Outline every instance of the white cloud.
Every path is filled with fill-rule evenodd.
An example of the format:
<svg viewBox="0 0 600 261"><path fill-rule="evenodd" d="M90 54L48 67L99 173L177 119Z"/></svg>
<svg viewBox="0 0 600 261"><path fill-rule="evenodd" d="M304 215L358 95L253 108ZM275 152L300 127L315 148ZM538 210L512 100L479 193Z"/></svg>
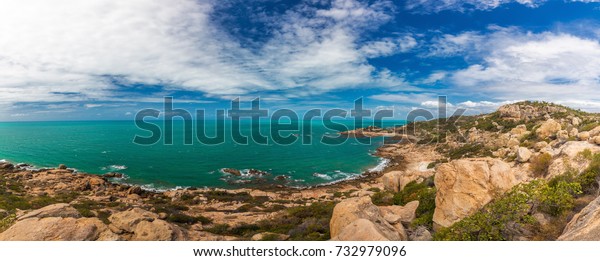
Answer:
<svg viewBox="0 0 600 261"><path fill-rule="evenodd" d="M166 90L185 90L202 92L206 97L226 98L266 91L278 91L283 93L274 98L301 97L349 87L365 86L394 87L405 84L402 78L369 65L368 58L391 55L411 49L416 43L413 37L405 36L394 39L376 39L367 43L360 43L361 34L391 20L392 1L380 1L368 4L354 0L334 0L330 9L318 9L307 3L272 19L273 37L260 48L243 46L210 18L215 1L169 0L146 1L142 0L121 1L101 0L78 1L74 0L22 0L3 3L0 13L0 89L0 102L121 101L144 99L144 97L122 97L117 95L120 86L115 86L113 79L126 84L150 84L167 86Z"/></svg>
<svg viewBox="0 0 600 261"><path fill-rule="evenodd" d="M591 105L600 100L600 42L595 39L588 39L567 34L549 32L537 34L513 29L495 31L488 35L480 35L476 37L477 41L471 42L474 46L466 56L478 57L479 61L473 63L467 68L449 73L446 79L456 92L465 94L473 93L498 100L542 100L559 102L564 101L567 96L570 100L589 101Z"/></svg>
<svg viewBox="0 0 600 261"><path fill-rule="evenodd" d="M406 4L406 8L418 12L425 13L438 12L448 10L463 12L470 10L489 10L494 9L506 4L517 3L531 8L535 8L549 1L547 0L408 0ZM593 3L600 2L600 0L564 0L564 2L574 2Z"/></svg>
<svg viewBox="0 0 600 261"><path fill-rule="evenodd" d="M416 39L411 36L405 36L394 39L387 39L376 41L366 43L360 50L363 55L369 58L376 57L380 57L389 56L398 53L402 52L406 52L412 49L418 45Z"/></svg>
<svg viewBox="0 0 600 261"><path fill-rule="evenodd" d="M104 105L100 104L85 104L84 107L87 108L96 108L101 107Z"/></svg>

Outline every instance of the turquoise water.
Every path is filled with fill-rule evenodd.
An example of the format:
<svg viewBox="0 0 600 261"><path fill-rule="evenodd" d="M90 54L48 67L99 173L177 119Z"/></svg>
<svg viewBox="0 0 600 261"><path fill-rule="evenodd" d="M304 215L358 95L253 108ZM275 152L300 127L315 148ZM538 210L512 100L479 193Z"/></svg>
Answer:
<svg viewBox="0 0 600 261"><path fill-rule="evenodd" d="M175 121L173 145L164 145L162 140L156 144L147 146L133 144L134 135L148 136L149 132L136 127L133 121L91 121L89 122L18 122L0 123L0 158L13 162L25 163L40 167L54 167L60 164L64 164L81 172L100 174L116 171L126 174L127 179L122 182L143 185L158 189L167 189L179 186L208 187L228 187L251 186L264 183L285 184L293 186L307 186L332 182L354 176L379 164L380 160L371 154L384 142L381 138L373 139L370 145L363 145L355 139L349 139L341 145L329 145L314 142L310 145L304 145L299 141L289 145L276 145L269 139L269 145L255 144L241 145L234 143L229 135L225 135L226 139L224 143L219 145L204 145L195 140L193 145L183 145L183 121ZM221 172L221 168L250 169L258 169L271 173L259 179L250 177L235 177ZM324 135L333 136L337 131L328 129L320 123L314 123L312 137L317 140ZM241 130L249 134L250 123L242 123ZM207 123L209 134L214 134L215 124ZM277 175L289 176L287 181L275 181ZM292 131L297 137L302 137L302 132ZM261 127L269 127L267 123L262 123ZM260 133L268 134L268 128Z"/></svg>

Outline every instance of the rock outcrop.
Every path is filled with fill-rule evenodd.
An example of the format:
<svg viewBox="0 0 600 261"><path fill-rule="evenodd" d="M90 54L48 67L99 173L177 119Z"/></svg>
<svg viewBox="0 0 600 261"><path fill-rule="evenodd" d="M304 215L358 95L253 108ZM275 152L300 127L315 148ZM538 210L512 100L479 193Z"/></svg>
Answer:
<svg viewBox="0 0 600 261"><path fill-rule="evenodd" d="M399 227L395 227L385 220L378 207L373 204L370 197L366 196L365 197L353 198L342 201L335 206L330 223L330 232L332 240L355 241L373 241L390 240L395 241L402 240L406 240L404 229L401 225ZM398 228L402 228L399 233Z"/></svg>
<svg viewBox="0 0 600 261"><path fill-rule="evenodd" d="M66 204L56 204L28 213L17 218L17 222L4 232L0 234L0 241L6 240L25 241L50 241L54 240L67 241L113 240L119 239L116 235L110 231L103 222L96 218L81 218L77 211Z"/></svg>
<svg viewBox="0 0 600 261"><path fill-rule="evenodd" d="M163 220L159 220L159 215L154 213L137 208L135 208L130 210L117 213L109 217L111 224L111 230L119 235L130 236L130 240L139 241L162 241L181 240L185 239L184 231L180 228Z"/></svg>
<svg viewBox="0 0 600 261"><path fill-rule="evenodd" d="M555 120L553 119L548 119L547 121L541 124L541 125L536 131L537 136L543 139L549 138L555 136L562 128L561 124Z"/></svg>
<svg viewBox="0 0 600 261"><path fill-rule="evenodd" d="M570 241L596 241L600 240L600 197L598 197L573 217L564 230L562 235L557 240Z"/></svg>
<svg viewBox="0 0 600 261"><path fill-rule="evenodd" d="M518 182L510 165L498 159L486 158L480 159L463 159L440 165L437 169L437 173L435 177L435 185L437 189L436 204L433 220L436 224L443 227L447 227L462 219L474 213L500 194L515 186Z"/></svg>

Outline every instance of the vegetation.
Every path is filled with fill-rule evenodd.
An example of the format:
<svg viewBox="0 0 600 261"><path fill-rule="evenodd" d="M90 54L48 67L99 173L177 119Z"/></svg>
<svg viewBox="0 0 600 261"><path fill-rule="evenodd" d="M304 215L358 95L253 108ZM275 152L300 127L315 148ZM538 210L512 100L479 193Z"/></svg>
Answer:
<svg viewBox="0 0 600 261"><path fill-rule="evenodd" d="M306 206L299 206L290 208L275 219L264 220L254 224L245 224L235 227L231 227L225 224L217 224L205 230L215 234L236 236L248 238L255 234L263 232L269 232L290 235L290 240L304 240L308 241L325 240L330 240L329 223L332 215L335 202L319 202Z"/></svg>
<svg viewBox="0 0 600 261"><path fill-rule="evenodd" d="M566 182L569 178L561 177L556 180L548 182L544 180L535 180L527 184L517 186L503 196L488 204L485 208L471 216L464 219L447 228L443 229L434 235L434 240L476 240L480 241L491 240L513 240L524 231L532 228L538 223L532 215L539 212L554 216L562 215L574 207L575 196L581 193L581 185L576 182Z"/></svg>
<svg viewBox="0 0 600 261"><path fill-rule="evenodd" d="M537 177L542 177L546 175L549 167L552 162L552 157L549 153L544 153L532 158L530 161L530 169L534 174Z"/></svg>
<svg viewBox="0 0 600 261"><path fill-rule="evenodd" d="M411 223L411 227L424 226L432 230L433 223L432 219L435 208L435 204L436 190L433 183L433 178L430 178L423 182L418 183L414 181L407 184L403 190L395 194L393 198L393 203L396 205L405 205L410 202L415 200L419 201L419 205L416 211L416 219Z"/></svg>

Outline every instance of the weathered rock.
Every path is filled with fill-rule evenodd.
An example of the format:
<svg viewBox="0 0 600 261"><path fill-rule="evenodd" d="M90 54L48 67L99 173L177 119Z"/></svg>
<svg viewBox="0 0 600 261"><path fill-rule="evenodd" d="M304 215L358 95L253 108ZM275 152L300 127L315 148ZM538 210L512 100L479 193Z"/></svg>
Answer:
<svg viewBox="0 0 600 261"><path fill-rule="evenodd" d="M398 192L400 188L400 180L401 176L405 173L402 171L392 171L385 173L382 177L382 183L384 184L384 188L389 191Z"/></svg>
<svg viewBox="0 0 600 261"><path fill-rule="evenodd" d="M334 209L332 217L330 221L330 231L331 237L340 240L366 240L370 239L375 240L402 240L397 230L383 218L378 207L373 204L370 197L360 197L347 199L337 204ZM371 235L351 232L355 230L367 233L374 233Z"/></svg>
<svg viewBox="0 0 600 261"><path fill-rule="evenodd" d="M276 241L284 241L288 239L289 239L290 236L288 235L275 233L267 232L262 232L264 233L259 233L252 236L251 239L253 241L262 241L266 240L271 241L275 240Z"/></svg>
<svg viewBox="0 0 600 261"><path fill-rule="evenodd" d="M166 241L179 240L184 239L182 230L175 226L163 220L155 220L151 222L149 221L143 220L136 225L133 231L134 235L132 236L131 240L138 241Z"/></svg>
<svg viewBox="0 0 600 261"><path fill-rule="evenodd" d="M600 136L597 136L592 139L592 140L594 144L600 145Z"/></svg>
<svg viewBox="0 0 600 261"><path fill-rule="evenodd" d="M0 234L0 241L4 240L27 241L78 241L101 240L114 240L118 237L109 231L106 225L96 218L77 218L48 217L43 219L35 218L28 218L17 222L7 230Z"/></svg>
<svg viewBox="0 0 600 261"><path fill-rule="evenodd" d="M497 159L484 158L480 159L468 159L458 160L438 166L435 178L435 185L437 189L436 200L436 208L434 214L433 221L438 225L444 227L448 227L461 219L474 213L492 200L498 193L502 193L508 190L518 183L514 173L509 164Z"/></svg>
<svg viewBox="0 0 600 261"><path fill-rule="evenodd" d="M569 133L565 130L561 130L556 133L556 138L561 142L566 142L569 138Z"/></svg>
<svg viewBox="0 0 600 261"><path fill-rule="evenodd" d="M433 238L430 232L427 228L423 226L419 226L410 234L409 239L411 241L431 241L434 239Z"/></svg>
<svg viewBox="0 0 600 261"><path fill-rule="evenodd" d="M240 171L236 169L229 168L225 168L221 170L223 171L222 172L236 176L241 176L241 171Z"/></svg>
<svg viewBox="0 0 600 261"><path fill-rule="evenodd" d="M523 147L519 147L517 151L517 156L516 161L522 163L528 162L532 155L531 151L528 149Z"/></svg>
<svg viewBox="0 0 600 261"><path fill-rule="evenodd" d="M519 140L515 138L510 138L512 139L509 139L507 143L507 147L511 148L517 146L521 145Z"/></svg>
<svg viewBox="0 0 600 261"><path fill-rule="evenodd" d="M600 135L600 126L598 126L596 127L590 131L589 130L590 136L590 137L594 137Z"/></svg>
<svg viewBox="0 0 600 261"><path fill-rule="evenodd" d="M525 134L527 132L527 128L526 125L522 124L521 124L512 129L511 130L510 132L511 134L519 136Z"/></svg>
<svg viewBox="0 0 600 261"><path fill-rule="evenodd" d="M537 142L534 146L534 148L538 151L540 151L545 148L548 147L548 143L545 141L539 141L541 142Z"/></svg>
<svg viewBox="0 0 600 261"><path fill-rule="evenodd" d="M581 141L587 141L590 137L590 133L586 131L578 133L577 138Z"/></svg>
<svg viewBox="0 0 600 261"><path fill-rule="evenodd" d="M557 240L574 241L596 241L600 240L600 196L588 204L588 205L572 218L565 228L562 235Z"/></svg>
<svg viewBox="0 0 600 261"><path fill-rule="evenodd" d="M397 232L394 231L395 235L390 239L390 231L382 231L380 226L367 219L361 219L363 218L354 220L344 227L336 236L332 237L332 240L337 241L379 241L400 240L400 237Z"/></svg>
<svg viewBox="0 0 600 261"><path fill-rule="evenodd" d="M123 178L124 176L124 174L116 172L109 172L111 173L104 174L103 177L106 178Z"/></svg>
<svg viewBox="0 0 600 261"><path fill-rule="evenodd" d="M571 121L572 125L575 126L579 126L582 122L582 120L580 118L576 117L574 117Z"/></svg>
<svg viewBox="0 0 600 261"><path fill-rule="evenodd" d="M6 162L0 162L0 169L13 169L14 167L14 165L10 163Z"/></svg>
<svg viewBox="0 0 600 261"><path fill-rule="evenodd" d="M159 215L154 213L137 208L110 215L109 220L112 226L111 230L116 231L122 231L132 234L131 240L142 241L154 241L181 240L186 238L183 230L180 228L163 220L159 220Z"/></svg>
<svg viewBox="0 0 600 261"><path fill-rule="evenodd" d="M80 213L75 209L68 204L64 203L59 203L61 204L56 204L50 205L40 209L32 211L21 216L16 219L19 221L30 218L35 218L56 217L64 217L62 218L70 217L77 218L81 217Z"/></svg>
<svg viewBox="0 0 600 261"><path fill-rule="evenodd" d="M58 167L58 169L65 170L67 169L67 166L64 164L60 164Z"/></svg>
<svg viewBox="0 0 600 261"><path fill-rule="evenodd" d="M116 227L125 231L132 232L135 230L135 226L142 221L147 221L151 222L159 218L157 214L137 208L133 208L133 209L113 214L109 217L109 221Z"/></svg>
<svg viewBox="0 0 600 261"><path fill-rule="evenodd" d="M553 119L549 119L541 125L536 131L537 136L542 139L550 138L551 137L555 136L557 132L561 130L562 128L561 124Z"/></svg>
<svg viewBox="0 0 600 261"><path fill-rule="evenodd" d="M569 132L569 134L568 132L569 137L577 137L579 133L579 132L577 128L572 128Z"/></svg>
<svg viewBox="0 0 600 261"><path fill-rule="evenodd" d="M133 186L128 189L127 194L131 195L135 194L136 195L141 195L143 193L143 189L139 186Z"/></svg>
<svg viewBox="0 0 600 261"><path fill-rule="evenodd" d="M414 220L416 215L415 212L419 205L419 201L413 201L408 203L404 206L383 206L379 207L382 215L387 222L391 224L404 223L409 223Z"/></svg>

